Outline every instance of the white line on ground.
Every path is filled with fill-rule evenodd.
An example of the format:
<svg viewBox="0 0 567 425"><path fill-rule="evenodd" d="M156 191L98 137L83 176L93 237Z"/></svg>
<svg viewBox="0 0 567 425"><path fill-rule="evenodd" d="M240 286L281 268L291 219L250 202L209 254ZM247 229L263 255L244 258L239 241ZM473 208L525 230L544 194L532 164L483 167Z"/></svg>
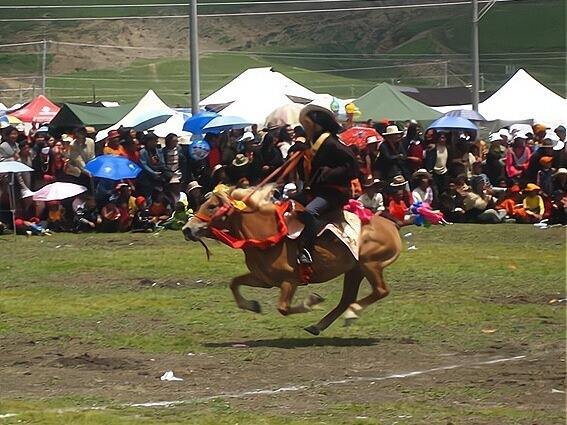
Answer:
<svg viewBox="0 0 567 425"><path fill-rule="evenodd" d="M115 405L82 407L76 408L50 409L43 411L46 413L74 413L83 411L102 410L117 408L126 408L130 407L145 408L150 408L169 407L186 404L205 402L217 399L242 398L251 396L272 395L288 392L298 392L309 389L356 383L359 382L378 382L382 381L407 378L441 371L445 371L462 368L468 368L491 365L521 360L528 358L524 354L512 357L495 359L477 362L463 363L437 367L423 370L419 370L374 377L354 377L338 380L314 382L307 385L293 385L272 389L257 389L234 393L224 393L203 397L189 399L166 401L161 401L138 403L127 403ZM22 413L7 413L5 414L0 414L0 419L16 416Z"/></svg>

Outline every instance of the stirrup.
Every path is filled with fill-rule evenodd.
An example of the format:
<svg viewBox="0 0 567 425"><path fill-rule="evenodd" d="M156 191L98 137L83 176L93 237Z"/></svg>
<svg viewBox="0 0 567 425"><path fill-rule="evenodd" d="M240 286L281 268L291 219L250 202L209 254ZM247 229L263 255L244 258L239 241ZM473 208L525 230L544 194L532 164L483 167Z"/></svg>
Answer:
<svg viewBox="0 0 567 425"><path fill-rule="evenodd" d="M313 261L311 254L307 249L303 248L299 253L297 260L299 264L304 265L310 265L314 262Z"/></svg>

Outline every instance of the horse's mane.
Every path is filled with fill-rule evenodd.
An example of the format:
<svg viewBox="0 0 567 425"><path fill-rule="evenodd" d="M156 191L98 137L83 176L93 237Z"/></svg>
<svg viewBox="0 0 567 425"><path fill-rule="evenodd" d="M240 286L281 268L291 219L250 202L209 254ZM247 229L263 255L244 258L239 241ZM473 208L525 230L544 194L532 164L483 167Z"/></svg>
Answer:
<svg viewBox="0 0 567 425"><path fill-rule="evenodd" d="M253 192L251 196L247 199L246 204L250 207L260 210L264 209L273 205L271 198L274 190L276 186L275 184L267 184L259 188L237 189L232 191L231 197L236 200L242 200L246 197L252 192Z"/></svg>

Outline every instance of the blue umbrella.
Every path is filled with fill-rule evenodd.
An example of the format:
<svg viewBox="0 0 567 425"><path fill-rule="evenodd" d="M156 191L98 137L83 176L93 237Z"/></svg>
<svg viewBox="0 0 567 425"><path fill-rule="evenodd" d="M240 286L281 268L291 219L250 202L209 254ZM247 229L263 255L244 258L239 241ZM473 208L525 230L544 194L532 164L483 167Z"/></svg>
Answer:
<svg viewBox="0 0 567 425"><path fill-rule="evenodd" d="M138 165L126 158L120 156L110 155L103 155L98 157L97 157L87 163L85 167L93 176L113 180L131 179L136 178L142 169Z"/></svg>
<svg viewBox="0 0 567 425"><path fill-rule="evenodd" d="M203 134L203 127L209 123L213 119L219 116L219 114L215 112L203 111L197 113L186 120L183 126L183 130L195 134Z"/></svg>
<svg viewBox="0 0 567 425"><path fill-rule="evenodd" d="M243 118L236 116L222 116L222 115L212 119L212 120L202 128L205 133L217 133L228 130L235 129L240 129L244 128L253 124Z"/></svg>
<svg viewBox="0 0 567 425"><path fill-rule="evenodd" d="M461 109L457 109L459 110L453 110L448 112L443 116L454 117L459 117L467 119L473 121L486 121L486 119L479 113L473 110Z"/></svg>
<svg viewBox="0 0 567 425"><path fill-rule="evenodd" d="M448 116L443 116L432 123L427 129L450 129L471 130L478 131L477 126L469 120L465 118Z"/></svg>

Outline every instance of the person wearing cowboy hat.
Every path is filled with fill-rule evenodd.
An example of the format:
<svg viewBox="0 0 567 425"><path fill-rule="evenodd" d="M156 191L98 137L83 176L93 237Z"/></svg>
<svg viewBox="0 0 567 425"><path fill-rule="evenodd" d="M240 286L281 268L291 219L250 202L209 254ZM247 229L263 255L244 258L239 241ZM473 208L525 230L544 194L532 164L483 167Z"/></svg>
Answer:
<svg viewBox="0 0 567 425"><path fill-rule="evenodd" d="M398 175L407 176L407 163L406 165L407 156L402 143L402 139L403 131L398 129L397 125L388 125L384 134L383 132L384 141L379 148L378 167L382 174L382 176L385 180L389 180Z"/></svg>
<svg viewBox="0 0 567 425"><path fill-rule="evenodd" d="M409 212L409 208L413 202L411 195L407 189L407 182L402 175L396 175L389 184L389 188L391 193L387 211L391 217L395 219L400 226L410 224L411 216Z"/></svg>
<svg viewBox="0 0 567 425"><path fill-rule="evenodd" d="M378 179L373 179L363 184L364 192L358 199L366 209L367 208L374 213L385 211L383 195L380 191L380 187L382 183L382 181Z"/></svg>
<svg viewBox="0 0 567 425"><path fill-rule="evenodd" d="M533 223L541 221L545 213L545 207L543 199L539 194L541 189L540 187L533 183L528 183L524 189L525 197L523 201L523 206L527 215L526 219L528 222Z"/></svg>
<svg viewBox="0 0 567 425"><path fill-rule="evenodd" d="M203 193L202 191L203 187L196 181L191 181L187 186L185 192L187 196L188 204L189 208L194 211L198 211L203 201Z"/></svg>
<svg viewBox="0 0 567 425"><path fill-rule="evenodd" d="M351 188L351 181L357 177L358 171L358 165L352 151L338 140L337 135L342 129L332 112L324 108L313 105L308 105L301 110L299 120L305 131L307 140L312 147L307 151L308 171L306 178L306 190L301 194L305 204L305 210L298 214L298 218L305 226L299 240L298 263L305 265L311 264L317 229L321 223L321 215L334 210L340 210L349 201Z"/></svg>
<svg viewBox="0 0 567 425"><path fill-rule="evenodd" d="M235 156L235 157L231 163L227 168L227 173L232 184L237 184L239 180L245 177L250 181L250 174L251 170L250 165L250 160L244 154L240 153Z"/></svg>
<svg viewBox="0 0 567 425"><path fill-rule="evenodd" d="M555 191L559 190L567 192L567 168L562 167L557 170L553 175L553 191Z"/></svg>
<svg viewBox="0 0 567 425"><path fill-rule="evenodd" d="M431 187L431 175L424 169L419 169L412 175L412 179L414 183L415 187L412 192L412 198L414 202L419 202L426 203L430 205L433 203L433 191Z"/></svg>

